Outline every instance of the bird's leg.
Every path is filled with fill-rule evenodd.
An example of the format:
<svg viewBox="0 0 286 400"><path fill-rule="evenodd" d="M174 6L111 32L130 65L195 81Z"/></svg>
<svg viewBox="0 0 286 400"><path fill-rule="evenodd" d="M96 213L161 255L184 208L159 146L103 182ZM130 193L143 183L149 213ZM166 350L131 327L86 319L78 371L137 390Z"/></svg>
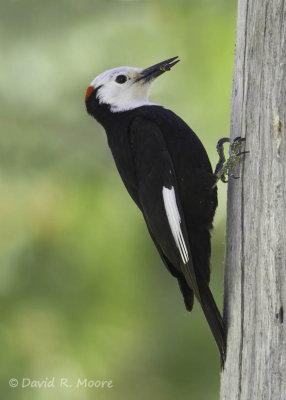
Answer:
<svg viewBox="0 0 286 400"><path fill-rule="evenodd" d="M220 171L221 171L226 160L225 157L223 145L227 142L231 142L229 138L221 138L217 143L216 149L219 156L219 160L216 166L215 171L215 175L217 176Z"/></svg>
<svg viewBox="0 0 286 400"><path fill-rule="evenodd" d="M227 142L231 142L229 138L223 138L218 141L217 146L217 151L219 155L219 160L216 166L215 172L216 180L214 187L218 181L222 179L222 182L227 183L229 177L236 179L240 177L233 175L232 171L239 162L241 155L248 153L248 151L241 151L241 146L242 148L244 142L246 138L236 137L230 145L230 157L226 160L225 158L223 145Z"/></svg>

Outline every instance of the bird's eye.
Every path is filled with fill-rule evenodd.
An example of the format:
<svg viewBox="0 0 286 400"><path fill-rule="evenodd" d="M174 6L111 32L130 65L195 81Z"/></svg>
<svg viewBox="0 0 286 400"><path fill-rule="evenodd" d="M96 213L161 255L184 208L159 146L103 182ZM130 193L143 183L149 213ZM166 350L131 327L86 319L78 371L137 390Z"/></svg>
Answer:
<svg viewBox="0 0 286 400"><path fill-rule="evenodd" d="M122 84L126 82L127 81L127 77L124 75L118 75L115 80L117 83Z"/></svg>

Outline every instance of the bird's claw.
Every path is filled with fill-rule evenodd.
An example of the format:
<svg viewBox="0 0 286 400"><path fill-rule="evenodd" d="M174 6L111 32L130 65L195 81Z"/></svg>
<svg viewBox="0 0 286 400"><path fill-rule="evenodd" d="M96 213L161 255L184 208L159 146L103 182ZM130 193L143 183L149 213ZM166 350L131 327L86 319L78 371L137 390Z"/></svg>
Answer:
<svg viewBox="0 0 286 400"><path fill-rule="evenodd" d="M223 138L218 141L217 146L217 151L219 155L219 160L216 166L215 172L216 180L214 187L220 179L222 182L227 183L229 180L229 178L237 179L240 177L233 175L232 171L240 161L240 157L245 154L250 152L248 151L241 151L241 148L245 142L245 138L236 137L230 145L230 157L226 160L225 158L223 145L227 142L231 142L229 138Z"/></svg>

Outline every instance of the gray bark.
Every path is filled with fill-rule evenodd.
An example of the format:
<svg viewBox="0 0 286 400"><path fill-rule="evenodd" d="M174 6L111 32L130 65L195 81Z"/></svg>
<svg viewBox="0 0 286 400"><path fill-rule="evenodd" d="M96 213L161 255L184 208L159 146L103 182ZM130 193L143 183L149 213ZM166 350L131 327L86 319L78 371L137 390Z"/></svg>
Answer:
<svg viewBox="0 0 286 400"><path fill-rule="evenodd" d="M239 170L240 180L231 180L228 188L227 233L226 237L227 245L225 279L225 293L224 316L228 329L228 341L226 365L222 377L221 400L286 400L286 394L286 154L285 131L286 97L286 1L282 0L239 0L232 100L231 137L241 136L246 138L245 148L251 152L241 162Z"/></svg>

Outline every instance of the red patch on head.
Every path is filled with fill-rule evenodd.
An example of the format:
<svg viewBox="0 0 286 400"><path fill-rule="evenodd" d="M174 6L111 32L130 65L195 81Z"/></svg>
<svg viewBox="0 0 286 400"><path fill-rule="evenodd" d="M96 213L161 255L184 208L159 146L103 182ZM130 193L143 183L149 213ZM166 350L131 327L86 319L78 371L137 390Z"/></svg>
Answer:
<svg viewBox="0 0 286 400"><path fill-rule="evenodd" d="M87 100L94 90L94 87L93 86L89 86L86 91L85 97L85 101Z"/></svg>

